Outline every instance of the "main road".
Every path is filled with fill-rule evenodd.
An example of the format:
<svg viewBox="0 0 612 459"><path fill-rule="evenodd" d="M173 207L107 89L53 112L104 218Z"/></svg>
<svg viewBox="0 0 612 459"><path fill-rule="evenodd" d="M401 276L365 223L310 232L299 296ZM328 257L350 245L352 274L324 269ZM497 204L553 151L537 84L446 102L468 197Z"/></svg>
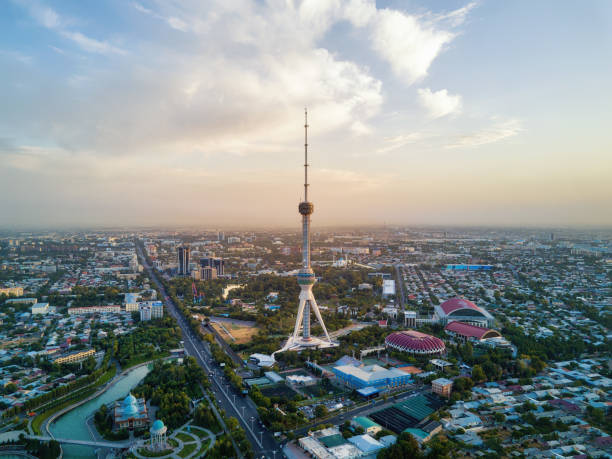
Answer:
<svg viewBox="0 0 612 459"><path fill-rule="evenodd" d="M220 408L224 409L227 415L235 417L244 429L253 448L256 458L269 458L274 459L282 457L281 450L271 434L263 425L259 418L256 405L248 396L244 396L233 389L222 370L214 360L207 345L192 331L190 325L169 296L157 275L147 262L138 243L136 243L136 249L140 260L151 278L163 296L163 301L168 311L176 320L181 329L186 354L194 357L199 365L203 367L209 376L211 387Z"/></svg>

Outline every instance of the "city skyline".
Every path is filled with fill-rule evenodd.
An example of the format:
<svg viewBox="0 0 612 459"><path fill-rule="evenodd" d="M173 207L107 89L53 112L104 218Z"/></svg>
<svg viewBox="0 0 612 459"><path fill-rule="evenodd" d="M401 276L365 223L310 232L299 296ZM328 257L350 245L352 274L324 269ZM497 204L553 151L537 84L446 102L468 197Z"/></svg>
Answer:
<svg viewBox="0 0 612 459"><path fill-rule="evenodd" d="M313 228L345 225L414 225L567 227L612 225L611 140L607 132L612 94L609 88L612 6L603 0L576 5L566 2L413 2L356 0L344 2L200 2L108 2L85 6L79 3L16 0L0 6L0 94L5 102L0 113L0 180L2 228L159 226L240 227L294 226L294 207L302 199L299 183L301 109L307 105L317 141L311 145L313 200L319 202Z"/></svg>

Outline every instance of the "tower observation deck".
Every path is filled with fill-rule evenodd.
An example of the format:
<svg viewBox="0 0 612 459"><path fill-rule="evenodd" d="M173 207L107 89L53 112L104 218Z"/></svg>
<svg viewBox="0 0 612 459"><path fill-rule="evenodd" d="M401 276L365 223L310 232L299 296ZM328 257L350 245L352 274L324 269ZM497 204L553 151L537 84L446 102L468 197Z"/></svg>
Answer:
<svg viewBox="0 0 612 459"><path fill-rule="evenodd" d="M313 286L316 281L315 275L311 267L310 252L311 252L310 233L311 216L314 211L314 204L308 200L308 191L309 187L308 178L308 130L307 113L305 109L305 122L304 127L305 131L304 154L304 200L298 206L298 210L302 217L302 268L298 271L297 279L300 286L299 305L294 330L283 347L278 352L290 350L297 351L310 348L322 348L335 346L338 344L331 340L318 307L312 291ZM311 312L314 313L324 332L324 336L320 338L311 336Z"/></svg>

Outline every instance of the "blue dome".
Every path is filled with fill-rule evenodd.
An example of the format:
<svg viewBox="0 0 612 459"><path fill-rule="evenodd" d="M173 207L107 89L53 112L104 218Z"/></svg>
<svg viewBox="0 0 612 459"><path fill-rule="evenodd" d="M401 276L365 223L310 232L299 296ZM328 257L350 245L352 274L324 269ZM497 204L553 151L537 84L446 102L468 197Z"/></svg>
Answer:
<svg viewBox="0 0 612 459"><path fill-rule="evenodd" d="M151 428L150 431L153 432L157 432L161 431L164 427L164 423L160 420L158 419L153 423Z"/></svg>
<svg viewBox="0 0 612 459"><path fill-rule="evenodd" d="M138 414L138 409L136 405L135 404L131 404L126 407L124 407L123 412L123 416L126 417L134 416Z"/></svg>
<svg viewBox="0 0 612 459"><path fill-rule="evenodd" d="M133 405L133 404L137 403L137 400L130 392L123 401L123 406L126 407L129 405Z"/></svg>

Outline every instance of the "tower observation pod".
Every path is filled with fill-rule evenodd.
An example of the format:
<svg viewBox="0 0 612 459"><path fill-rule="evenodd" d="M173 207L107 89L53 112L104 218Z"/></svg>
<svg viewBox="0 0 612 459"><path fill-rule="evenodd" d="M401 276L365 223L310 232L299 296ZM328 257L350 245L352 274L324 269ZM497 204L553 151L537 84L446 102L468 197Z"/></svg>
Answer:
<svg viewBox="0 0 612 459"><path fill-rule="evenodd" d="M314 211L314 204L308 200L308 131L307 112L305 109L305 122L304 126L305 132L304 155L304 201L299 203L298 210L302 217L302 266L297 275L297 279L300 289L298 310L294 330L283 347L277 353L290 350L297 351L310 348L323 348L337 346L331 339L325 325L312 291L316 278L311 266L310 254L311 250L310 243L310 230L311 216ZM319 338L311 336L311 311L315 316L323 330L324 336Z"/></svg>

